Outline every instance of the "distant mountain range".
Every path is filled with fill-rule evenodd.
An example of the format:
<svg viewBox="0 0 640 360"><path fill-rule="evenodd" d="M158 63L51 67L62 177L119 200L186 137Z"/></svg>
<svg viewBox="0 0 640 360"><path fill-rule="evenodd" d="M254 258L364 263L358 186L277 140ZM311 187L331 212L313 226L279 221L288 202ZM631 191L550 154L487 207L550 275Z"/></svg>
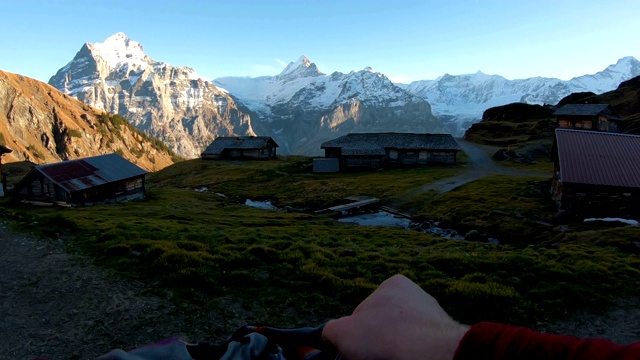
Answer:
<svg viewBox="0 0 640 360"><path fill-rule="evenodd" d="M454 76L446 74L435 80L423 80L413 82L407 85L401 84L400 87L427 100L432 106L434 114L446 123L452 132L458 136L472 124L480 121L484 111L491 107L520 102L532 104L556 104L564 97L575 92L592 92L598 94L613 90L622 82L640 75L640 61L632 57L624 57L597 74L576 77L567 81L554 78L535 77L526 79L514 80L508 80L498 75L489 75L479 72L474 74Z"/></svg>
<svg viewBox="0 0 640 360"><path fill-rule="evenodd" d="M291 63L278 75L253 78L239 77L224 77L209 81L202 79L193 69L173 66L149 58L144 52L142 46L122 33L117 33L101 43L85 43L71 62L59 70L48 82L61 91L90 105L123 116L140 129L163 140L174 150L186 158L196 157L217 136L240 135L271 135L280 146L279 154L320 154L319 145L324 141L352 132L372 132L376 131L452 133L460 136L472 123L480 121L484 109L513 102L552 103L575 91L603 92L614 89L619 83L640 74L640 62L630 56L596 74L583 76L567 81L545 78L509 80L497 75L476 74L455 76L445 75L435 80L426 80L405 84L394 84L384 75L369 68L344 74L338 71L326 76L305 56Z"/></svg>
<svg viewBox="0 0 640 360"><path fill-rule="evenodd" d="M430 105L425 100L402 89L393 83L384 75L369 68L344 74L339 72L326 75L319 71L316 65L304 56L289 64L279 75L253 78L233 77L215 78L214 85L223 88L256 114L262 134L274 137L284 149L286 153L299 153L308 154L319 153L321 142L353 132L426 132L449 133L442 123L432 115Z"/></svg>

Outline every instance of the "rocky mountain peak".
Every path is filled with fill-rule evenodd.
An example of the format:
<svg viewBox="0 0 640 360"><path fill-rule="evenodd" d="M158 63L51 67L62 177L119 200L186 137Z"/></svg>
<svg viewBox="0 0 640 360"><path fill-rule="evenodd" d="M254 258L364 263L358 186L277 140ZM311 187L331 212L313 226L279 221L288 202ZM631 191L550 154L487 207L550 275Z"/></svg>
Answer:
<svg viewBox="0 0 640 360"><path fill-rule="evenodd" d="M280 79L289 79L307 77L313 77L325 75L317 68L316 64L310 61L306 56L302 55L294 62L290 62L285 68L277 77Z"/></svg>
<svg viewBox="0 0 640 360"><path fill-rule="evenodd" d="M123 33L116 33L101 43L86 43L70 63L61 69L49 80L49 84L87 104L108 112L123 116L139 129L166 142L171 149L185 158L196 158L216 135L255 135L251 127L250 117L239 109L232 98L222 92L211 83L203 80L193 69L185 67L175 67L162 62L157 62L145 55L143 48L138 42L130 39Z"/></svg>
<svg viewBox="0 0 640 360"><path fill-rule="evenodd" d="M132 40L125 34L121 32L119 32L109 37L103 43L87 43L88 47L92 50L92 55L96 55L100 57L109 64L110 67L114 68L118 66L118 64L125 63L141 65L145 65L153 62L153 60L146 55L142 46L139 42Z"/></svg>

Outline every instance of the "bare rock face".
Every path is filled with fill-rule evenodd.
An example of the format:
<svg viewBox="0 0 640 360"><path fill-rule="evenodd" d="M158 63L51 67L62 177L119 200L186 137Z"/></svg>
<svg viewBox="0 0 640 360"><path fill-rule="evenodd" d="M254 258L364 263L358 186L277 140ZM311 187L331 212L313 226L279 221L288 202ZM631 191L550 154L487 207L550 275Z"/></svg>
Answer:
<svg viewBox="0 0 640 360"><path fill-rule="evenodd" d="M30 78L0 71L0 143L14 151L3 156L3 161L29 161L40 164L117 152L130 161L151 172L173 164L172 154L138 131L125 121L119 121L110 115L106 114L60 92L51 86Z"/></svg>
<svg viewBox="0 0 640 360"><path fill-rule="evenodd" d="M251 126L251 117L242 111L230 96L198 76L193 69L185 67L174 67L165 63L155 61L144 54L142 46L122 33L117 33L107 39L104 43L85 43L72 61L62 68L49 80L50 84L64 93L96 108L123 116L139 129L163 141L173 150L185 158L195 158L217 136L242 135L255 135Z"/></svg>

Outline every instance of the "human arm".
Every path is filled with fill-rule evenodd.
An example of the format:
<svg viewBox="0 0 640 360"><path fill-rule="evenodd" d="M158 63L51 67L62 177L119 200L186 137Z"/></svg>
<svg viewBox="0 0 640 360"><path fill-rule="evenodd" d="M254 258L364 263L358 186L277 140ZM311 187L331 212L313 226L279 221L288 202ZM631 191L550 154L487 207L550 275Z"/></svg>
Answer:
<svg viewBox="0 0 640 360"><path fill-rule="evenodd" d="M356 308L352 315L327 322L323 332L323 338L337 348L346 360L388 359L461 360L477 359L482 360L540 359L563 360L583 359L594 360L623 359L640 359L640 343L622 346L603 339L580 339L567 336L543 334L529 329L494 323L480 323L470 327L456 322L443 310L435 299L406 277L397 275L382 283L376 290Z"/></svg>
<svg viewBox="0 0 640 360"><path fill-rule="evenodd" d="M589 360L625 360L640 359L640 343L625 345L619 345L605 339L585 339L562 335L554 335L537 332L527 328L487 322L483 322L472 326L462 340L457 350L454 360L494 360L521 359L576 360L580 359Z"/></svg>
<svg viewBox="0 0 640 360"><path fill-rule="evenodd" d="M469 327L454 321L439 305L437 301L409 279L399 274L385 281L355 309L352 315L328 322L324 327L323 338L337 348L344 358L351 360L389 359L398 359L451 360L460 341Z"/></svg>

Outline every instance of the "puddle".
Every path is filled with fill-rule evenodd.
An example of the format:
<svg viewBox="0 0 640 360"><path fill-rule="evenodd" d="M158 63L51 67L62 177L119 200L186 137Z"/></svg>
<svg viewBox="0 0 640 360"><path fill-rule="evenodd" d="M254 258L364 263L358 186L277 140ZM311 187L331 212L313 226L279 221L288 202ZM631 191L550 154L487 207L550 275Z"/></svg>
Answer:
<svg viewBox="0 0 640 360"><path fill-rule="evenodd" d="M398 227L409 229L411 222L409 219L383 211L379 211L375 213L362 214L345 217L338 219L339 222L352 223L364 226L375 226Z"/></svg>

